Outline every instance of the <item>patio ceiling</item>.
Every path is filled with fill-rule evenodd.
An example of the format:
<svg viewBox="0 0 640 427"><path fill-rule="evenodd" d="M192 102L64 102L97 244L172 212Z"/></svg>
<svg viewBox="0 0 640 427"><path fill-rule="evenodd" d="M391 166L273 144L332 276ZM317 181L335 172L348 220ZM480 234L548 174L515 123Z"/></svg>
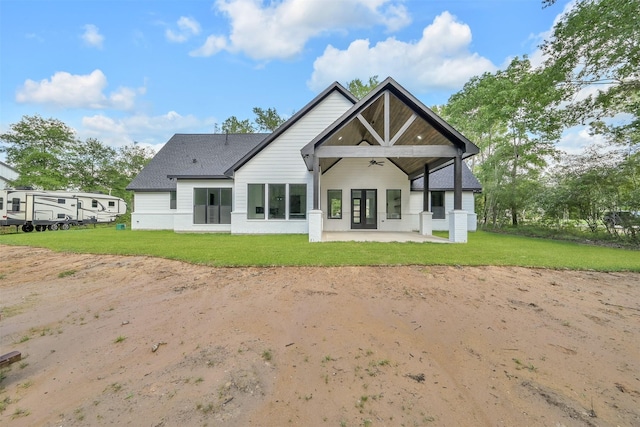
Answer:
<svg viewBox="0 0 640 427"><path fill-rule="evenodd" d="M400 86L392 79L388 78L366 97L356 104L331 126L301 150L310 171L313 167L312 158L316 157L321 171L325 172L343 158L388 159L412 179L421 175L424 171L425 164L432 170L436 170L452 162L453 158L460 153L464 158L477 153L478 148Z"/></svg>

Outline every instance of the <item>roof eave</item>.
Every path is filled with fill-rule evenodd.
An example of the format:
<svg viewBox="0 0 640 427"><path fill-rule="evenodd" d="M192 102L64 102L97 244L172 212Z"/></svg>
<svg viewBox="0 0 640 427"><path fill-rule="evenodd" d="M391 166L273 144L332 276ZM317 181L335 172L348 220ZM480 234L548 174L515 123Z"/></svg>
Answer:
<svg viewBox="0 0 640 427"><path fill-rule="evenodd" d="M262 142L241 159L228 169L225 173L226 176L232 177L236 171L245 164L258 153L297 122L301 118L314 108L330 94L335 91L336 91L344 96L354 104L358 102L357 98L339 83L336 81L317 96L302 109L296 113L279 127Z"/></svg>
<svg viewBox="0 0 640 427"><path fill-rule="evenodd" d="M200 175L194 174L181 174L179 175L168 175L166 176L170 179L230 179L232 178L226 175L212 175L204 174Z"/></svg>

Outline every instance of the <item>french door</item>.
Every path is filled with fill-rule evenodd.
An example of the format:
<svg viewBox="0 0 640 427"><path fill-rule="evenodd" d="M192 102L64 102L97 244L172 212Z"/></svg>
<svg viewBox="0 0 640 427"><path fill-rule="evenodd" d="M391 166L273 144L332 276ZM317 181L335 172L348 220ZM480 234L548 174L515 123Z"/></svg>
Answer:
<svg viewBox="0 0 640 427"><path fill-rule="evenodd" d="M351 229L377 229L377 190L373 189L355 189L351 191Z"/></svg>

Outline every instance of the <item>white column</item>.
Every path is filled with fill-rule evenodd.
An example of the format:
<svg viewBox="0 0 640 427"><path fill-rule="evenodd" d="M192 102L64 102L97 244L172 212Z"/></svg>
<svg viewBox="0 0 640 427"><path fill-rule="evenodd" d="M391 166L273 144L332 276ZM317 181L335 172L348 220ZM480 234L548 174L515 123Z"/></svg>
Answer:
<svg viewBox="0 0 640 427"><path fill-rule="evenodd" d="M320 210L312 210L308 212L309 220L309 242L322 242L322 228L323 212Z"/></svg>
<svg viewBox="0 0 640 427"><path fill-rule="evenodd" d="M432 219L433 213L428 211L420 212L420 231L421 235L433 235Z"/></svg>
<svg viewBox="0 0 640 427"><path fill-rule="evenodd" d="M468 212L463 210L453 210L448 213L449 217L449 241L453 243L466 243L467 241L468 226L467 221Z"/></svg>

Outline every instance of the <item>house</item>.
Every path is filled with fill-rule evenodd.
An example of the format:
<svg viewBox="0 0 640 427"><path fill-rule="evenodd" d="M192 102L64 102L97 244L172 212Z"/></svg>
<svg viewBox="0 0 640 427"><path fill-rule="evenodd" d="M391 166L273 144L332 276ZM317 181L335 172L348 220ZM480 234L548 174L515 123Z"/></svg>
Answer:
<svg viewBox="0 0 640 427"><path fill-rule="evenodd" d="M9 165L1 161L0 162L0 189L6 189L11 188L13 181L17 180L19 176L18 171Z"/></svg>
<svg viewBox="0 0 640 427"><path fill-rule="evenodd" d="M126 189L134 192L132 229L171 229L178 232L285 233L309 234L309 241L321 241L323 232L368 230L431 233L433 229L448 229L451 242L466 242L468 230L475 230L473 193L481 188L462 160L477 153L479 149L391 78L387 79L360 101L338 83L332 84L271 134L175 134ZM449 179L438 178L442 173Z"/></svg>

